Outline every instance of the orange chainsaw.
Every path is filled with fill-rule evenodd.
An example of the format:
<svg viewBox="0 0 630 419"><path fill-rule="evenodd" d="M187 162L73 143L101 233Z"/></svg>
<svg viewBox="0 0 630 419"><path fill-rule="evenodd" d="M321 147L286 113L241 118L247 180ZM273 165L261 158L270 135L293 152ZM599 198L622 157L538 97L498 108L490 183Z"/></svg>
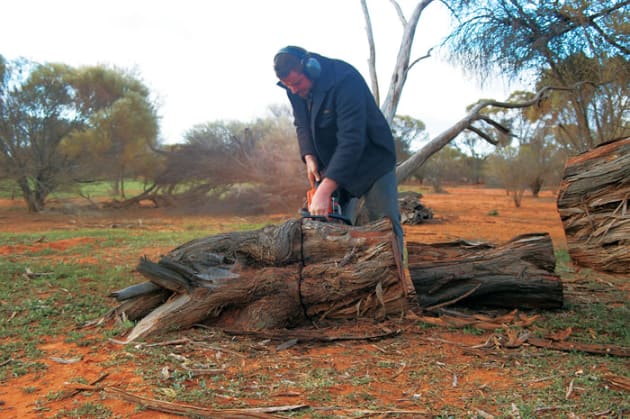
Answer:
<svg viewBox="0 0 630 419"><path fill-rule="evenodd" d="M299 214L304 218L309 218L320 221L329 222L337 222L344 223L348 225L352 225L350 219L342 215L342 209L339 200L339 194L336 190L331 196L328 211L328 216L321 216L311 215L308 209L311 205L312 199L317 189L318 183L314 187L307 191L306 198L306 207L299 210Z"/></svg>

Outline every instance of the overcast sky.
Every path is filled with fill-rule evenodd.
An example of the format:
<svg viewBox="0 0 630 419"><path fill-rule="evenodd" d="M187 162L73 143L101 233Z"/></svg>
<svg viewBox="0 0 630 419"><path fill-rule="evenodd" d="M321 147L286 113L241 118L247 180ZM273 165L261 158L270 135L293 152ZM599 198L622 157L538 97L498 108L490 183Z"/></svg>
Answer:
<svg viewBox="0 0 630 419"><path fill-rule="evenodd" d="M219 120L239 120L245 122L268 115L268 105L288 103L283 91L277 87L272 65L273 56L278 49L289 44L298 45L327 56L344 59L357 67L369 83L367 60L369 53L364 22L359 0L182 0L174 1L152 0L15 0L3 2L0 29L0 54L9 59L22 57L41 62L61 62L75 66L103 64L134 70L154 93L160 105L161 139L167 143L181 142L183 134L196 124ZM472 79L435 57L416 65L410 74L397 112L423 120L432 138L465 115L465 107L480 98L506 99L511 87L499 82L482 88ZM402 26L389 0L369 0L369 4L376 46L377 66L382 95L386 93L401 38ZM448 33L448 15L440 2L434 2L422 14L415 37L412 59L423 55ZM406 15L410 15L417 1L399 0Z"/></svg>

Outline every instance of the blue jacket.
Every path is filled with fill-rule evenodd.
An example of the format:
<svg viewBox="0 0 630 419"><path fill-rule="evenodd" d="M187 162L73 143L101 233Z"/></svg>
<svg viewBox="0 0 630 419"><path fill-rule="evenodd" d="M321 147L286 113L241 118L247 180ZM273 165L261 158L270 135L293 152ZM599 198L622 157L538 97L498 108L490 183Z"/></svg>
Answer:
<svg viewBox="0 0 630 419"><path fill-rule="evenodd" d="M321 66L321 74L313 83L309 101L285 89L292 106L300 151L303 161L305 155L310 154L317 156L320 170L327 177L334 180L352 196L359 197L366 193L376 180L395 168L396 159L394 142L390 127L375 101L365 81L358 71L348 63L314 54L309 54L318 60Z"/></svg>

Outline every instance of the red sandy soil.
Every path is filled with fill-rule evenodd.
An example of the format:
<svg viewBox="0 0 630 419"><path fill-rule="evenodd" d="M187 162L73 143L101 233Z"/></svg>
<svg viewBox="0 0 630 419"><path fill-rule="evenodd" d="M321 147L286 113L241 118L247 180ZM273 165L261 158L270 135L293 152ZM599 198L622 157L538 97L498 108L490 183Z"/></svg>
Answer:
<svg viewBox="0 0 630 419"><path fill-rule="evenodd" d="M225 367L227 376L247 377L252 386L272 386L259 377L268 373L274 383L271 399L240 400L251 406L314 404L349 406L345 400L349 395L376 394L381 406L425 410L430 399L432 406L461 406L467 397L510 388L515 382L514 372L495 362L481 363L473 352L463 350L460 346L482 344L490 334L480 336L446 328L433 330L430 334L416 327L405 330L401 337L380 341L344 341L327 344L303 344L284 350L276 350L277 342L262 344L258 340L236 339L219 334L216 341L201 349L209 360ZM80 376L91 382L104 374L103 386L124 388L127 392L155 398L158 390L145 385L135 358L141 355L128 353L119 345L106 341L98 327L93 330L95 344L88 348L65 342L63 336L53 337L39 347L45 355L40 361L47 368L15 378L9 378L0 389L0 418L54 417L59 411L75 409L78 403L92 402L108 408L118 417L141 418L166 418L174 416L149 410L140 410L132 403L107 396L106 392L83 392L61 400L49 400L45 395L69 390L67 383ZM435 220L422 225L405 227L406 240L426 243L461 239L502 243L522 233L549 232L556 248L567 248L564 234L556 209L556 197L546 190L538 199L525 195L521 208L517 208L503 190L451 187L446 194L426 194L421 202L434 211ZM54 229L67 229L91 225L108 228L114 224L143 223L151 228L172 231L185 228L185 217L168 215L156 209L102 214L67 215L56 213L29 214L15 208L15 201L0 201L0 232L43 232ZM385 374L377 366L379 362L396 364L387 379L367 380L367 384L355 384L349 379L341 380L329 390L329 400L312 404L305 393L291 390L292 378L316 368L331 368L341 371L351 369L352 373L367 376ZM71 240L33 243L28 250L49 248L64 249L95 239L84 237ZM425 367L428 361L439 382L431 383L411 373ZM0 256L27 251L24 245L0 247ZM233 218L207 217L206 223L231 223ZM184 345L174 345L172 351L184 355L193 349ZM197 332L164 337L164 341L187 336L194 340ZM80 358L80 362L62 363L50 358ZM234 402L233 396L226 392L223 397L227 406ZM149 255L171 249L146 249ZM138 255L113 255L137 260ZM277 220L289 218L293 215L278 215ZM434 387L446 389L435 394ZM358 323L353 332L362 328Z"/></svg>

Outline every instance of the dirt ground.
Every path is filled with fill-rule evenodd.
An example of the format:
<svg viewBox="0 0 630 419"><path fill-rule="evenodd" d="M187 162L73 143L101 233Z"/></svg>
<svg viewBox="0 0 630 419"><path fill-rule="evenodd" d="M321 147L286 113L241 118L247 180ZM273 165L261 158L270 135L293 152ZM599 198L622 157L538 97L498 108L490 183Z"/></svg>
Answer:
<svg viewBox="0 0 630 419"><path fill-rule="evenodd" d="M218 334L216 342L196 347L195 351L204 351L207 358L222 366L224 374L249 387L248 396L239 400L226 390L221 396L226 405L242 404L253 407L304 404L334 406L341 398L362 397L369 401L377 396L380 406L394 406L400 410L416 411L421 418L429 403L437 409L441 406L462 406L469 397L488 398L492 390L504 390L515 385L515 371L505 367L505 363L515 365L513 360L481 363L473 351L462 350L462 346L483 344L490 335L477 335L449 329L437 329L430 334L404 326L387 324L380 327L404 327L402 336L391 340L377 341L342 341L329 344L304 344L280 351L276 343L258 339L236 339ZM133 403L122 400L102 391L82 392L61 400L45 401L46 409L37 409L47 393L68 391L67 383L77 376L93 380L107 374L101 385L124 388L127 392L154 398L161 389L147 388L144 376L138 372L141 352L128 352L103 337L100 329L95 328L93 346L80 346L66 342L63 336L53 337L39 347L47 356L40 361L47 367L42 371L11 379L0 390L0 418L54 417L55 412L72 409L80 398L82 403L90 401L104 405L117 417L142 418L166 418L175 416L139 408ZM499 243L524 233L549 232L557 250L566 248L566 241L556 209L556 197L547 190L537 199L525 195L521 208L515 208L512 201L502 190L457 187L448 189L446 194L427 194L421 202L434 211L435 220L422 225L405 227L406 240L429 243L458 239L477 240ZM75 224L108 226L136 222L141 214L144 223L170 231L184 228L185 220L152 209L150 214L134 212L103 216L96 214L71 215L56 213L32 215L6 207L16 204L5 201L0 203L0 232L42 232ZM321 400L313 402L313 396L293 389L291 383L310 371L347 371L357 379L347 379L327 389ZM66 248L91 240L87 238L36 243L31 246ZM418 378L426 367L442 372L438 382L431 383ZM184 357L192 348L185 343L173 346L172 351ZM53 359L60 354L71 354L81 362L68 363ZM5 246L0 253L9 254L24 251L17 246ZM266 387L266 399L256 399L254 388ZM174 339L184 337L194 342L198 332L168 337ZM383 368L389 368L390 377L371 380L372 376L383 374ZM224 223L230 220L208 217L206 223ZM343 416L344 408L338 407L339 411L330 411L331 416ZM158 249L147 249L147 254L155 254ZM134 261L140 255L125 255ZM279 214L277 220L292 216ZM25 388L37 389L26 393Z"/></svg>

